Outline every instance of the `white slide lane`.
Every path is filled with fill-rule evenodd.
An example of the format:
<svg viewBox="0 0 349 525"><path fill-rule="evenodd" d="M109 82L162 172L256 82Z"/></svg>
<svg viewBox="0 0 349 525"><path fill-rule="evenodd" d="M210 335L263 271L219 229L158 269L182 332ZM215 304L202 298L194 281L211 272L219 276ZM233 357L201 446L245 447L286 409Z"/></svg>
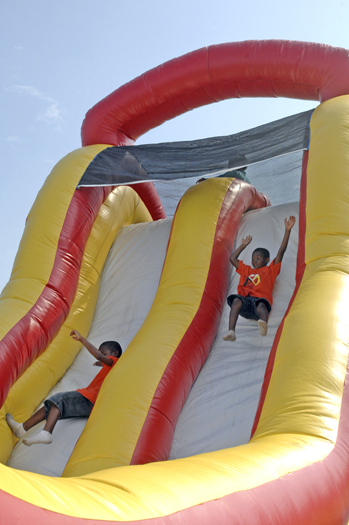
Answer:
<svg viewBox="0 0 349 525"><path fill-rule="evenodd" d="M219 331L207 361L193 386L178 421L170 456L173 459L239 445L248 441L257 407L266 365L275 334L289 303L294 289L298 240L298 203L291 203L246 213L242 219L237 236L237 245L245 235L252 235L253 241L240 256L249 265L252 251L257 245L270 249L271 259L275 256L283 236L285 218L295 214L297 220L274 289L274 305L270 316L268 335L261 338L256 321L239 318L237 326L237 341L233 343L221 340L228 327L229 306L225 304ZM141 224L124 227L118 234L110 252L104 268L96 311L88 339L97 346L103 341L113 339L118 340L124 350L140 328L150 308L156 293L161 273L171 226L171 218L152 223ZM54 439L51 445L34 445L28 448L20 442L16 446L8 463L10 467L59 477L87 421L83 419L59 421L54 432ZM83 348L72 366L51 392L71 390L87 385L100 369L93 366L94 358ZM230 285L227 295L236 291L239 277L232 266ZM31 433L40 431L39 424Z"/></svg>

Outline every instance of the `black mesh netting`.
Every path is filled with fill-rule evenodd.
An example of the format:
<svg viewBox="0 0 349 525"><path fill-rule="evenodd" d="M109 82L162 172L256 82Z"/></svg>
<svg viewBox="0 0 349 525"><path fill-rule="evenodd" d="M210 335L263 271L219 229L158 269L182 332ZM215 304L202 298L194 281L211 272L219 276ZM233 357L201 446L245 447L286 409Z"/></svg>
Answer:
<svg viewBox="0 0 349 525"><path fill-rule="evenodd" d="M260 167L267 159L276 159L307 149L309 140L309 121L312 110L284 118L274 122L232 135L189 141L132 146L109 147L96 156L88 167L80 181L78 187L87 186L128 184L145 181L172 181L176 179L197 178L205 176L215 176L227 173L231 170L246 166L248 180L257 187L253 179L254 167L257 163Z"/></svg>

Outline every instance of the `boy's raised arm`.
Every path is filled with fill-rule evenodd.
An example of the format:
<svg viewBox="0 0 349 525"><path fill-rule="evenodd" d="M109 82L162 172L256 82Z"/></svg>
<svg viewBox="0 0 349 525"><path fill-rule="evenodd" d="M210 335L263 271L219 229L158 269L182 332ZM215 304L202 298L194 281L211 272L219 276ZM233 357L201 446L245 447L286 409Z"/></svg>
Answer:
<svg viewBox="0 0 349 525"><path fill-rule="evenodd" d="M93 345L76 330L72 330L70 334L71 337L76 340L81 342L85 347L96 359L102 363L106 364L107 366L111 366L113 363L112 359L111 359L107 356L106 356L98 349Z"/></svg>
<svg viewBox="0 0 349 525"><path fill-rule="evenodd" d="M241 253L252 240L252 236L250 235L243 239L241 244L233 253L230 258L230 262L232 263L234 267L238 269L239 265L239 262L238 257L239 257Z"/></svg>
<svg viewBox="0 0 349 525"><path fill-rule="evenodd" d="M282 261L285 252L287 248L291 231L296 221L295 217L290 215L289 219L285 218L285 233L278 252L275 259L275 264L276 264Z"/></svg>

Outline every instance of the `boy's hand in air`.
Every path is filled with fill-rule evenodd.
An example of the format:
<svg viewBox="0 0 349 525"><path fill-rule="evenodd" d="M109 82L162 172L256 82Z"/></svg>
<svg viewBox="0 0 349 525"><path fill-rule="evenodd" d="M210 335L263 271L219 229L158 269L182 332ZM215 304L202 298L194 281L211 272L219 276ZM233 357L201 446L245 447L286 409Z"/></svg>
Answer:
<svg viewBox="0 0 349 525"><path fill-rule="evenodd" d="M285 229L289 231L292 229L296 221L295 217L294 216L290 216L289 219L285 218Z"/></svg>
<svg viewBox="0 0 349 525"><path fill-rule="evenodd" d="M253 236L249 235L247 237L243 239L241 244L245 247L252 241L252 237Z"/></svg>
<svg viewBox="0 0 349 525"><path fill-rule="evenodd" d="M79 332L76 330L72 330L70 334L71 337L76 340L79 341L81 340L81 336Z"/></svg>

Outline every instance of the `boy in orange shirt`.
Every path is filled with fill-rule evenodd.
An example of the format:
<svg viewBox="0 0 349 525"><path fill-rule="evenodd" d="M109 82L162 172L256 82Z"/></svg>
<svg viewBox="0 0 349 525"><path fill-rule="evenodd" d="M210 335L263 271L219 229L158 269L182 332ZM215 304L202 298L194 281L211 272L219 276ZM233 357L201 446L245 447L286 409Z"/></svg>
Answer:
<svg viewBox="0 0 349 525"><path fill-rule="evenodd" d="M101 344L98 349L83 337L74 329L70 334L73 339L80 341L91 354L98 360L94 365L103 366L100 371L88 386L88 387L74 391L57 393L44 401L44 406L31 416L28 420L23 423L19 423L15 421L11 414L6 414L6 421L18 439L23 437L29 429L46 419L46 423L42 431L31 437L23 439L23 443L28 446L40 443L45 444L49 444L53 441L52 434L53 430L58 420L61 419L79 417L89 417L104 379L115 364L122 355L122 350L120 344L115 341L107 341Z"/></svg>
<svg viewBox="0 0 349 525"><path fill-rule="evenodd" d="M241 244L233 253L230 258L230 262L235 266L236 270L240 275L240 279L236 294L230 295L227 299L228 303L231 308L229 320L229 331L223 338L225 341L236 341L235 327L239 315L248 319L253 319L258 321L260 332L263 337L267 334L268 323L268 319L272 304L272 292L275 280L281 269L281 263L288 244L291 230L295 223L295 217L290 215L289 220L285 219L285 231L283 239L276 257L268 267L270 256L269 251L264 248L256 248L252 254L252 267L244 264L238 258L243 250L249 245L252 240L250 235L243 239Z"/></svg>

